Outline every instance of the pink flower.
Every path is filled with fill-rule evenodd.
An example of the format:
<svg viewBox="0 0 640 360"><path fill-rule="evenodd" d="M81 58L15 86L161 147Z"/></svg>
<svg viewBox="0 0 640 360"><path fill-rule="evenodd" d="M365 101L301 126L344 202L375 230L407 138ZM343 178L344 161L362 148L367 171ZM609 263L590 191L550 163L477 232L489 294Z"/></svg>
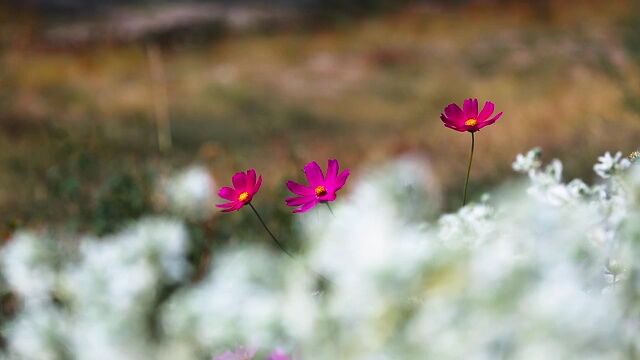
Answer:
<svg viewBox="0 0 640 360"><path fill-rule="evenodd" d="M213 360L249 360L253 359L256 353L256 349L251 348L239 347L234 352L228 351L214 358Z"/></svg>
<svg viewBox="0 0 640 360"><path fill-rule="evenodd" d="M280 349L276 349L271 353L267 359L268 360L291 360L291 359L284 351Z"/></svg>
<svg viewBox="0 0 640 360"><path fill-rule="evenodd" d="M456 103L449 104L441 115L441 119L446 127L462 132L466 131L475 132L486 126L490 125L497 121L502 116L502 112L490 118L494 111L494 104L489 101L485 102L483 109L478 114L478 99L465 99L462 110Z"/></svg>
<svg viewBox="0 0 640 360"><path fill-rule="evenodd" d="M317 162L313 161L305 165L304 169L309 185L307 186L291 181L286 182L289 190L298 196L291 197L286 199L287 206L299 207L292 212L296 213L308 211L319 203L324 203L336 200L336 192L342 188L346 182L350 174L347 168L339 174L339 166L338 161L334 159L329 159L326 176L324 176L320 167Z"/></svg>
<svg viewBox="0 0 640 360"><path fill-rule="evenodd" d="M262 181L262 176L259 176L256 181L256 172L254 169L250 169L245 172L238 172L232 177L232 181L234 188L228 187L223 187L219 190L218 194L220 197L230 201L216 206L224 209L223 212L229 212L236 211L250 203L254 195L259 191Z"/></svg>

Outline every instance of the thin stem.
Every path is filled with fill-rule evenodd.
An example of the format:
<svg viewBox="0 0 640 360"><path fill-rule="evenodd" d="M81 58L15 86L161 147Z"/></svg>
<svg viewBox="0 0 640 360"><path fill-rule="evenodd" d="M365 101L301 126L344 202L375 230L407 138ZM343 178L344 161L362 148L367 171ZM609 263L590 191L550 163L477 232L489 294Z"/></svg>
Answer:
<svg viewBox="0 0 640 360"><path fill-rule="evenodd" d="M251 208L257 217L260 222L268 233L272 239L282 251L288 255L289 257L294 258L294 256L288 251L286 249L280 242L276 237L270 230L256 209L253 205L253 204L249 203L250 208Z"/></svg>
<svg viewBox="0 0 640 360"><path fill-rule="evenodd" d="M463 202L462 205L464 206L466 205L467 193L468 185L473 158L475 142L474 132L471 132L471 148L468 166L466 178L465 182L463 198Z"/></svg>
<svg viewBox="0 0 640 360"><path fill-rule="evenodd" d="M297 260L295 256L290 253L282 244L270 230L252 203L248 204L255 214L260 222L268 233L272 239L283 252L286 253L289 257L295 261ZM331 284L332 282L328 279L322 275L310 269L307 265L303 264L306 268L317 276L325 282Z"/></svg>
<svg viewBox="0 0 640 360"><path fill-rule="evenodd" d="M157 45L152 43L147 45L147 54L151 76L152 83L154 112L156 123L157 141L160 152L166 152L172 149L172 144L171 123L168 96L168 90L165 68L162 57L162 51Z"/></svg>
<svg viewBox="0 0 640 360"><path fill-rule="evenodd" d="M335 215L329 203L330 202L325 202L325 204L328 208L330 212L334 217Z"/></svg>

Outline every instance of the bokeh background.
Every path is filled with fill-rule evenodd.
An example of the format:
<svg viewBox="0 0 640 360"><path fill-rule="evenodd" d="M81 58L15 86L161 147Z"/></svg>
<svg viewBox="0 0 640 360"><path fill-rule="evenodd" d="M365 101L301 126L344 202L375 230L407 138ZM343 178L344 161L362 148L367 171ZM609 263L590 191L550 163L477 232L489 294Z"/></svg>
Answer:
<svg viewBox="0 0 640 360"><path fill-rule="evenodd" d="M256 202L279 233L287 235L291 219L282 199L287 192L283 184L287 178L302 180L301 168L307 161L337 158L357 176L358 170L404 154L416 154L431 163L445 197L443 210L458 207L469 148L469 136L443 128L438 114L445 105L471 97L494 101L505 114L498 124L479 133L471 183L474 197L513 176L509 165L516 154L540 145L548 158L562 158L567 177L593 178L591 166L597 156L608 150L629 153L637 148L640 137L640 5L629 0L450 1L332 0L230 1L130 1L30 0L3 2L0 9L0 207L4 237L17 228L59 227L68 231L108 234L143 214L163 211L152 194L159 176L196 163L207 167L221 186L236 171L254 167L265 176L265 187ZM207 219L192 228L196 239L225 239L254 221L248 214Z"/></svg>

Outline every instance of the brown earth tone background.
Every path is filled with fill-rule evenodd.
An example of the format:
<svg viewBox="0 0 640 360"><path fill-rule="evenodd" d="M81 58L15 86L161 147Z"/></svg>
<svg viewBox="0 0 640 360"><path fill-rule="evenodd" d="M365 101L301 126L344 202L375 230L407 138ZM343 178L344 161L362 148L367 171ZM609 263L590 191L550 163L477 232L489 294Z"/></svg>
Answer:
<svg viewBox="0 0 640 360"><path fill-rule="evenodd" d="M254 167L266 177L260 206L284 229L291 220L283 204L285 178L300 178L300 169L307 161L334 157L357 172L405 153L416 153L428 158L446 196L445 211L458 205L468 154L469 136L444 128L438 116L445 105L471 97L494 101L505 114L497 124L478 133L472 184L474 197L513 177L510 165L515 155L537 145L543 148L547 159L558 157L566 164L566 176L592 179L592 163L605 151L631 152L640 146L640 7L632 1L540 1L532 5L514 1L401 2L365 1L347 5L340 1L302 6L284 1L272 6L253 2L226 2L113 4L68 8L42 1L0 8L0 209L6 234L18 226L58 225L70 229L110 232L129 220L152 210L152 183L158 175L196 162L206 165L219 183L227 182L234 171ZM221 237L246 219L210 220L204 231Z"/></svg>

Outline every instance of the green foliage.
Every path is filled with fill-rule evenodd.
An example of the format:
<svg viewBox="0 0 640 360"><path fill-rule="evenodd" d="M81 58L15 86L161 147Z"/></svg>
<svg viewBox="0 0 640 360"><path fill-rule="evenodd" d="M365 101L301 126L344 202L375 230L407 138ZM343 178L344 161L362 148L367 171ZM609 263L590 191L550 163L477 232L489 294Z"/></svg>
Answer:
<svg viewBox="0 0 640 360"><path fill-rule="evenodd" d="M634 0L630 6L632 9L627 17L623 20L621 25L623 33L623 39L625 47L630 54L635 57L638 62L640 62L640 17L637 15L640 11L640 1Z"/></svg>
<svg viewBox="0 0 640 360"><path fill-rule="evenodd" d="M149 197L145 189L146 185L145 179L137 179L131 174L124 172L113 174L109 177L98 191L95 210L93 217L93 226L98 234L102 234L114 231L122 224L138 218L146 212L150 210Z"/></svg>

